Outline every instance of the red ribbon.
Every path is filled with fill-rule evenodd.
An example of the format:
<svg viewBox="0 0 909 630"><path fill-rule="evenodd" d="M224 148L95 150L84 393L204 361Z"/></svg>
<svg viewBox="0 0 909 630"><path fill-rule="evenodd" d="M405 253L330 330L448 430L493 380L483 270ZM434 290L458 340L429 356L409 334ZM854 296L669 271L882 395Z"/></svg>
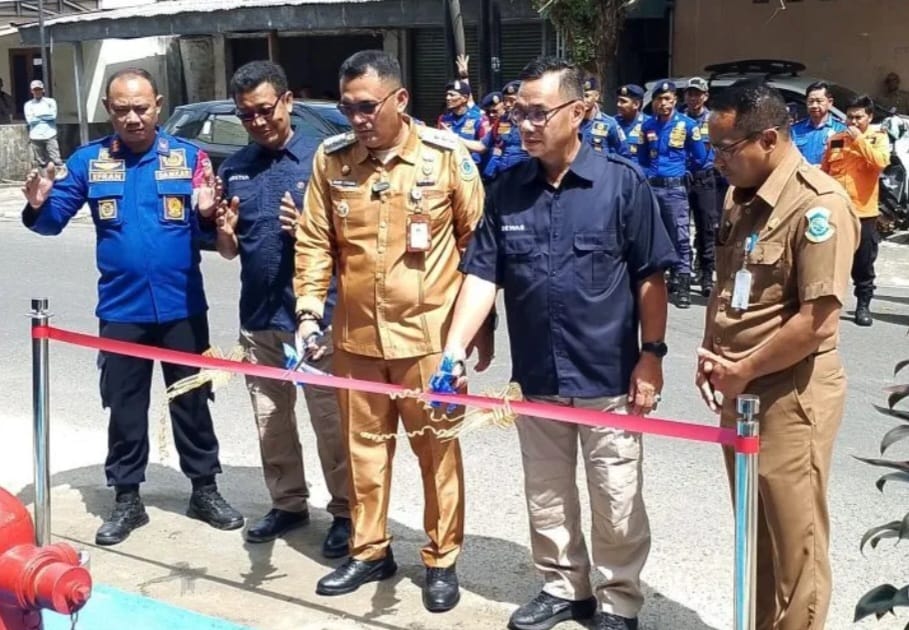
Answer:
<svg viewBox="0 0 909 630"><path fill-rule="evenodd" d="M219 370L299 383L387 395L401 395L409 391L401 386L358 379L318 375L249 363L217 358L129 342L97 337L49 326L34 326L31 337L52 339L70 344L133 357L213 370ZM759 437L737 437L735 430L657 418L634 416L581 408L525 401L509 401L510 409L519 414L596 427L608 426L629 431L731 446L739 453L752 454L759 452ZM485 409L500 409L504 405L502 399L466 394L439 394L424 391L418 396L421 401L436 401Z"/></svg>

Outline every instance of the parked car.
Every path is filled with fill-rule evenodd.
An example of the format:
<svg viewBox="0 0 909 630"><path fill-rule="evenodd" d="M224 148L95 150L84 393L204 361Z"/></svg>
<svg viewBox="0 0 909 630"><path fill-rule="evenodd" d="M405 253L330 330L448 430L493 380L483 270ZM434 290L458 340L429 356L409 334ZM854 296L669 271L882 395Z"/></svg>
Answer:
<svg viewBox="0 0 909 630"><path fill-rule="evenodd" d="M805 92L808 86L821 79L801 75L806 68L803 64L791 61L763 59L750 59L709 65L705 67L703 78L707 79L711 95L715 95L727 87L742 79L762 78L771 86L781 91L787 103L795 103L798 120L807 117L806 97ZM845 106L859 93L835 82L827 81L835 103L830 111L833 116L841 121L845 120ZM670 78L677 85L679 102L684 104L684 91L691 76ZM652 88L662 80L649 82L645 85L646 91L644 102L644 110L649 114L651 110ZM873 123L878 124L891 114L883 108L876 105Z"/></svg>
<svg viewBox="0 0 909 630"><path fill-rule="evenodd" d="M234 103L230 100L217 100L178 106L164 125L164 130L171 134L191 141L208 153L216 170L225 159L249 143L250 139L241 121L236 117ZM319 140L349 130L350 126L347 119L338 111L335 102L314 100L293 101L292 124L296 133L303 133Z"/></svg>

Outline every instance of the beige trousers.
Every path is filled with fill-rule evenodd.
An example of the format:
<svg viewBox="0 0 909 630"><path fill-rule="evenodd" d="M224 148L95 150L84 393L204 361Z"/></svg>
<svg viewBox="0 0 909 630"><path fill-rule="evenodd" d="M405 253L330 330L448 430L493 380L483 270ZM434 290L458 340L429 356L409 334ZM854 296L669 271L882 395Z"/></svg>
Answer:
<svg viewBox="0 0 909 630"><path fill-rule="evenodd" d="M520 417L517 423L523 461L526 497L530 522L532 554L536 568L544 575L544 592L564 599L579 600L592 596L590 577L591 563L581 526L580 504L576 479L578 447L580 443L592 513L591 545L593 565L606 579L596 592L603 611L630 618L636 617L643 603L640 574L650 551L650 527L642 496L642 444L640 435L616 429L588 427L533 417ZM589 399L554 397L536 397L533 401L626 413L627 396Z"/></svg>
<svg viewBox="0 0 909 630"><path fill-rule="evenodd" d="M295 407L297 396L297 386L291 382L248 376L246 381L259 434L259 444L265 480L274 508L298 513L306 509L309 496L296 420ZM327 488L331 496L327 511L337 517L349 517L347 463L336 396L334 389L305 385L303 391L316 439L318 452ZM294 333L276 330L252 331L240 330L240 341L251 363L284 368L283 343L294 344ZM328 351L314 366L323 371L331 373L332 344L329 330L324 338Z"/></svg>

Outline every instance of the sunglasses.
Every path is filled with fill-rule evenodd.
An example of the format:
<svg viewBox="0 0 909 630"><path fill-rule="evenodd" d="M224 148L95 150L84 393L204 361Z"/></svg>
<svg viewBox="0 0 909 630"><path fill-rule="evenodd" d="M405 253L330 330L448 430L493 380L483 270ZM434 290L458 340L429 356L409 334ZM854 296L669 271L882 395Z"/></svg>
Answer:
<svg viewBox="0 0 909 630"><path fill-rule="evenodd" d="M533 126L540 127L547 125L550 120L561 110L577 102L577 99L568 101L548 110L540 108L527 109L522 107L516 106L512 109L511 114L512 120L515 124L520 125L526 120L530 122Z"/></svg>
<svg viewBox="0 0 909 630"><path fill-rule="evenodd" d="M240 121L246 123L254 121L259 117L266 119L270 119L274 114L280 101L285 96L281 95L270 105L265 105L259 106L252 110L248 110L237 108L235 110L235 114Z"/></svg>
<svg viewBox="0 0 909 630"><path fill-rule="evenodd" d="M378 101L362 101L349 103L341 102L337 105L338 110L347 118L351 118L358 114L360 115L369 116L375 115L384 103L398 91L394 90Z"/></svg>

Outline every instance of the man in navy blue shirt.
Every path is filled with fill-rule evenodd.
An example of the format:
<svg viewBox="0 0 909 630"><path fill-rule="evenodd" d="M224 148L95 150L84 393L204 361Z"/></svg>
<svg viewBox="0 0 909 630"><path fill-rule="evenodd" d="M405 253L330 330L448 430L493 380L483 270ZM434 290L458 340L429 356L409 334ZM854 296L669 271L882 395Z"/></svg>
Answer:
<svg viewBox="0 0 909 630"><path fill-rule="evenodd" d="M293 100L283 69L268 61L254 61L239 68L231 79L230 90L238 115L253 142L226 160L218 173L224 197L217 212L217 249L228 260L239 255L241 265L240 340L251 363L284 367L284 344L295 345L295 299L292 288L294 265L294 227L319 140L294 131L290 124ZM309 522L308 503L309 497L295 415L296 386L290 382L247 376L246 380L258 429L264 477L272 499L272 509L245 532L248 543L267 542ZM346 455L343 444L335 390L306 385L304 392L330 499L327 509L334 519L321 549L324 556L331 558L347 556L350 527ZM322 327L325 353L313 366L323 371L330 371L330 303Z"/></svg>
<svg viewBox="0 0 909 630"><path fill-rule="evenodd" d="M646 414L656 405L663 382L661 360L666 352L667 289L662 274L677 261L674 246L661 220L658 204L641 169L623 158L595 150L577 134L585 115L581 69L560 59L542 58L526 66L513 115L531 159L505 172L487 196L485 212L461 265L466 276L446 343L446 356L462 383L465 349L493 306L498 287L504 291L514 377L527 399L620 413ZM592 627L604 630L637 629L637 616L644 600L639 576L650 549L650 530L641 492L641 435L607 427L595 428L524 416L518 420L534 562L546 581L541 593L514 612L508 626L513 630L548 628L563 620L594 617ZM591 564L581 530L580 505L575 477L578 442L584 459L594 519L591 546L594 566L609 579L594 592L589 579Z"/></svg>
<svg viewBox="0 0 909 630"><path fill-rule="evenodd" d="M197 213L192 200L204 188L211 191L214 178L208 157L194 145L157 129L162 100L153 77L146 70L125 67L108 78L104 101L115 134L80 147L67 162L66 175L54 182L54 167L30 173L24 188L28 203L22 215L25 226L42 235L57 235L87 202L95 225L97 241L99 335L103 338L144 344L199 354L210 348L207 309L200 264L199 243L213 239L212 208ZM99 354L101 404L110 410L106 467L107 484L116 489L115 507L96 533L96 545L113 545L124 541L133 530L150 522L138 489L144 480L149 451L148 417L153 361L104 351ZM169 406L181 469L193 485L188 514L220 529L237 529L243 526L243 517L226 502L217 490L214 476L220 472L219 449L208 404L209 388L205 385L175 398ZM167 386L198 373L197 369L163 362L162 371Z"/></svg>

